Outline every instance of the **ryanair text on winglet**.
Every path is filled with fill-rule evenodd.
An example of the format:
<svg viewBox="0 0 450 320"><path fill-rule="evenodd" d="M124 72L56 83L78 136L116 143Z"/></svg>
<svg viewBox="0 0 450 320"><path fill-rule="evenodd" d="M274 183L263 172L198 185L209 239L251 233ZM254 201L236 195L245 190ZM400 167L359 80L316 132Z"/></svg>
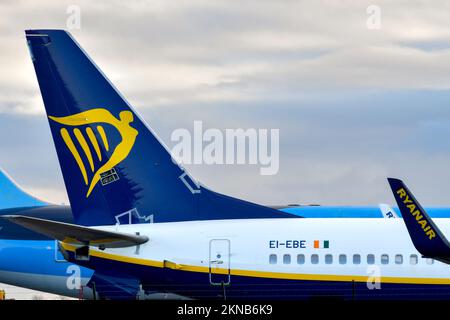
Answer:
<svg viewBox="0 0 450 320"><path fill-rule="evenodd" d="M428 225L428 221L425 219L423 215L417 207L417 205L412 201L403 188L401 188L396 192L403 201L403 202L409 210L411 214L415 217L417 222L421 227L424 232L429 238L431 241L434 237L435 239L436 234L432 227Z"/></svg>

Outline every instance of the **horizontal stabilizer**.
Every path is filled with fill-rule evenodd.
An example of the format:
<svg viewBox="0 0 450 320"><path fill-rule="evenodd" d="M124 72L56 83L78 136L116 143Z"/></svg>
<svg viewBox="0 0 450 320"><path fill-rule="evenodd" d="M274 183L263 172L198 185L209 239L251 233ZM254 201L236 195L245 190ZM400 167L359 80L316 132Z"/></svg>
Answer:
<svg viewBox="0 0 450 320"><path fill-rule="evenodd" d="M36 232L63 242L78 245L87 245L108 248L115 248L135 246L142 244L148 241L148 237L139 235L129 234L107 231L65 223L17 215L5 215L0 217Z"/></svg>
<svg viewBox="0 0 450 320"><path fill-rule="evenodd" d="M448 241L429 216L419 203L411 192L401 180L391 178L387 178L389 183L412 241L416 249L425 257L432 258L448 264L450 263L450 245Z"/></svg>

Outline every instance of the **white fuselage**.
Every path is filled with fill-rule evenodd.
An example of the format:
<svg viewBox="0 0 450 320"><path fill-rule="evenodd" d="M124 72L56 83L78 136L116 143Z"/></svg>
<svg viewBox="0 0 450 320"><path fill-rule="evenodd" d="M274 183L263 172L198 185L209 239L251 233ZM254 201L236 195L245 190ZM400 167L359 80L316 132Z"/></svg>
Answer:
<svg viewBox="0 0 450 320"><path fill-rule="evenodd" d="M316 279L331 279L335 276L348 276L358 279L376 274L384 281L411 281L411 283L441 283L450 284L450 267L443 263L429 259L422 258L413 245L402 219L344 219L328 219L267 219L206 221L129 225L98 228L129 233L139 232L151 239L137 250L133 247L116 249L107 249L102 253L134 259L173 263L181 270L188 270L198 267L225 269L229 268L232 274L259 272L264 277L278 277L291 279ZM434 219L444 234L450 232L450 219ZM214 240L229 240L229 255L223 241L215 247ZM314 248L315 240L321 248ZM325 241L328 241L328 248L323 248ZM99 249L91 249L93 255ZM360 255L360 263L355 255ZM217 258L218 252L221 257Z"/></svg>

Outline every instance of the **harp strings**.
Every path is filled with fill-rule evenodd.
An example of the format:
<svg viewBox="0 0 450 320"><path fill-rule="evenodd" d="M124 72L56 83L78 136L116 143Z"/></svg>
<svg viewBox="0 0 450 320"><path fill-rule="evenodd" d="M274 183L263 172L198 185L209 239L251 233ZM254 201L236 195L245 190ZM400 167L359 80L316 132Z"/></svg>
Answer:
<svg viewBox="0 0 450 320"><path fill-rule="evenodd" d="M83 177L85 184L87 185L89 184L87 172L86 167L84 163L76 145L69 132L66 128L62 128L60 131L61 136L67 147L73 156L76 162ZM93 156L89 145L85 137L80 129L74 127L73 134L75 137L88 162L88 163L92 173L95 169ZM94 132L91 127L87 127L85 131L88 138L94 150L98 160L101 162L102 160L102 154L100 148L99 142ZM107 152L109 149L109 143L105 131L103 127L99 125L96 127L97 131L101 138L102 143Z"/></svg>

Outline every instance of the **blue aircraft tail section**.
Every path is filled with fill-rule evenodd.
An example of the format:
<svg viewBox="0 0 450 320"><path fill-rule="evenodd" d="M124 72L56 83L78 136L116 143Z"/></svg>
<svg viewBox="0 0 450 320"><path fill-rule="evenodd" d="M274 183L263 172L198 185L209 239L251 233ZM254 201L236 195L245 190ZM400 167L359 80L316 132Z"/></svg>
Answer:
<svg viewBox="0 0 450 320"><path fill-rule="evenodd" d="M59 30L27 30L26 35L64 179L76 224L101 225L121 223L135 223L217 219L292 217L290 214L216 193L200 185L172 160L170 154L156 136L79 46L69 33Z"/></svg>
<svg viewBox="0 0 450 320"><path fill-rule="evenodd" d="M398 205L414 246L423 256L433 258L448 263L450 262L450 245L447 239L438 228L430 217L422 207L411 192L401 180L391 178L387 178L392 190L394 197Z"/></svg>
<svg viewBox="0 0 450 320"><path fill-rule="evenodd" d="M36 198L32 196L26 192L13 181L5 171L0 168L0 209L15 208L21 207L25 207L44 206L49 204Z"/></svg>

